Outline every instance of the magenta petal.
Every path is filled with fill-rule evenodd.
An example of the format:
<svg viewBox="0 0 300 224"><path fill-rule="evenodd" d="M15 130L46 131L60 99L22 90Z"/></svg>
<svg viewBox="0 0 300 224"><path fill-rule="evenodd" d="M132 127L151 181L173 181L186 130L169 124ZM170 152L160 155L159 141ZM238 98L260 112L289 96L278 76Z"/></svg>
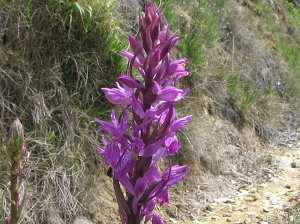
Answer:
<svg viewBox="0 0 300 224"><path fill-rule="evenodd" d="M153 199L149 201L144 205L142 206L141 213L144 214L149 214L153 212L155 205L157 201L156 197L155 199L154 197Z"/></svg>
<svg viewBox="0 0 300 224"><path fill-rule="evenodd" d="M100 154L104 154L105 150L103 148L99 147L98 150L98 151Z"/></svg>
<svg viewBox="0 0 300 224"><path fill-rule="evenodd" d="M152 89L152 93L156 95L160 94L161 90L160 86L159 85L155 80L153 83Z"/></svg>
<svg viewBox="0 0 300 224"><path fill-rule="evenodd" d="M152 218L152 224L163 224L163 220L161 216L156 212L154 212Z"/></svg>
<svg viewBox="0 0 300 224"><path fill-rule="evenodd" d="M115 127L117 128L118 126L118 122L116 118L114 110L112 110L111 115L111 120Z"/></svg>
<svg viewBox="0 0 300 224"><path fill-rule="evenodd" d="M146 213L145 218L145 222L143 223L148 223L151 219L153 215L153 212L148 212L150 213Z"/></svg>
<svg viewBox="0 0 300 224"><path fill-rule="evenodd" d="M134 113L138 115L140 118L144 118L145 114L145 113L142 107L138 101L137 100L134 94L133 93L132 100L132 104Z"/></svg>
<svg viewBox="0 0 300 224"><path fill-rule="evenodd" d="M156 166L154 165L152 165L144 175L143 177L148 181L153 183L154 182L159 180L160 178L160 174Z"/></svg>
<svg viewBox="0 0 300 224"><path fill-rule="evenodd" d="M168 150L166 155L163 156L168 156L168 155L177 153L180 147L178 143L178 139L175 134L174 136L172 136L166 139L165 143L166 147L170 150Z"/></svg>
<svg viewBox="0 0 300 224"><path fill-rule="evenodd" d="M179 129L183 126L187 124L188 124L189 121L192 117L192 115L188 115L190 116L186 116L182 118L176 120L171 123L170 127L170 131L176 132Z"/></svg>
<svg viewBox="0 0 300 224"><path fill-rule="evenodd" d="M114 142L112 141L110 142L109 142L103 154L104 156L105 163L111 165L115 165L117 162L119 158L120 154L120 150L118 146L114 144Z"/></svg>
<svg viewBox="0 0 300 224"><path fill-rule="evenodd" d="M123 111L120 117L120 123L118 125L118 129L122 136L125 133L128 126L128 116L127 112L123 107L122 109Z"/></svg>
<svg viewBox="0 0 300 224"><path fill-rule="evenodd" d="M142 139L138 138L134 138L134 139L132 143L132 148L133 152L135 155L139 154L140 150L143 148L144 148L145 145Z"/></svg>
<svg viewBox="0 0 300 224"><path fill-rule="evenodd" d="M149 49L152 49L152 44L153 44L151 36L151 27L149 26L146 30L146 42Z"/></svg>
<svg viewBox="0 0 300 224"><path fill-rule="evenodd" d="M115 136L119 134L119 132L114 125L108 122L101 120L97 118L94 118L94 121L102 125L100 127L99 125L98 132L105 131L106 131L110 134Z"/></svg>
<svg viewBox="0 0 300 224"><path fill-rule="evenodd" d="M159 38L160 42L164 42L166 39L168 32L168 27L166 24L159 34Z"/></svg>
<svg viewBox="0 0 300 224"><path fill-rule="evenodd" d="M167 204L169 203L169 200L168 189L166 186L165 188L157 197L157 199L161 202L160 205Z"/></svg>
<svg viewBox="0 0 300 224"><path fill-rule="evenodd" d="M117 79L117 80L123 84L131 88L134 88L145 89L145 87L135 79L129 76L122 76Z"/></svg>
<svg viewBox="0 0 300 224"><path fill-rule="evenodd" d="M159 49L157 50L152 54L150 62L150 66L152 67L156 67L158 64L160 60L160 51Z"/></svg>
<svg viewBox="0 0 300 224"><path fill-rule="evenodd" d="M131 193L133 196L134 194L134 188L131 182L130 181L129 177L126 175L119 175L121 176L117 176L119 177L117 178L119 182L123 185L125 189Z"/></svg>
<svg viewBox="0 0 300 224"><path fill-rule="evenodd" d="M186 59L185 58L171 62L169 68L168 72L168 76L172 75L179 72L185 72L185 67Z"/></svg>
<svg viewBox="0 0 300 224"><path fill-rule="evenodd" d="M185 171L187 167L187 165L179 166L180 165L175 165L165 170L162 175L162 179L167 180L167 182L166 186L170 186L173 185L183 178L187 175L187 172Z"/></svg>
<svg viewBox="0 0 300 224"><path fill-rule="evenodd" d="M186 93L186 92L181 89L179 89L175 87L171 86L168 86L163 89L162 89L158 98L160 100L167 101L165 102L172 101L177 101L183 98Z"/></svg>
<svg viewBox="0 0 300 224"><path fill-rule="evenodd" d="M128 37L130 45L130 47L134 53L135 54L140 54L142 53L142 49L138 42L136 38L131 35L128 36Z"/></svg>
<svg viewBox="0 0 300 224"><path fill-rule="evenodd" d="M104 92L107 99L113 104L130 104L131 102L131 100L127 94L123 91L119 89L115 88L101 88L103 92Z"/></svg>
<svg viewBox="0 0 300 224"><path fill-rule="evenodd" d="M167 186L171 186L175 184L182 179L188 174L188 172L184 172L184 173L179 174L174 177L169 181L168 180Z"/></svg>
<svg viewBox="0 0 300 224"><path fill-rule="evenodd" d="M122 50L121 52L120 50L120 54L126 57L131 64L132 62L133 67L137 69L138 69L142 66L139 59L137 58L139 57L135 57L135 58L133 61L134 55L126 51Z"/></svg>
<svg viewBox="0 0 300 224"><path fill-rule="evenodd" d="M128 191L133 195L134 195L134 188L132 184L128 175L128 171L129 173L133 168L135 163L130 154L125 154L125 156L120 160L118 162L114 168L114 174L116 178L125 188Z"/></svg>
<svg viewBox="0 0 300 224"><path fill-rule="evenodd" d="M154 155L162 145L164 141L164 139L162 139L158 141L152 144L151 144L140 151L139 155L145 157L150 157Z"/></svg>
<svg viewBox="0 0 300 224"><path fill-rule="evenodd" d="M135 190L132 206L132 208L135 215L137 212L137 208L138 202L143 195L143 194L147 188L146 180L145 179L140 177L136 182L135 186Z"/></svg>

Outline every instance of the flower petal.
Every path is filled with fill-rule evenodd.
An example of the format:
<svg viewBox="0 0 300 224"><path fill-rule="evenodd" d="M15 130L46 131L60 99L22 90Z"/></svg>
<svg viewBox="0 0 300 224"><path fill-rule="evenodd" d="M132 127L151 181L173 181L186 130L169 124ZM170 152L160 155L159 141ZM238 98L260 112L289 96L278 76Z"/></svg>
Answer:
<svg viewBox="0 0 300 224"><path fill-rule="evenodd" d="M122 76L121 76L116 80L127 86L131 88L145 89L145 87L135 79L129 76L124 75Z"/></svg>
<svg viewBox="0 0 300 224"><path fill-rule="evenodd" d="M117 88L101 88L105 95L108 100L109 101L113 104L130 104L131 102L131 100L128 94L123 90L123 91Z"/></svg>
<svg viewBox="0 0 300 224"><path fill-rule="evenodd" d="M152 224L163 224L163 220L161 216L156 212L154 212L152 218Z"/></svg>
<svg viewBox="0 0 300 224"><path fill-rule="evenodd" d="M190 116L186 116L182 118L176 120L172 122L169 129L171 130L169 131L175 132L183 126L187 124L188 124L189 121L192 117L192 115L188 115Z"/></svg>
<svg viewBox="0 0 300 224"><path fill-rule="evenodd" d="M162 89L158 98L160 100L167 101L177 101L181 99L185 96L186 92L186 91L177 88L172 86L168 86Z"/></svg>

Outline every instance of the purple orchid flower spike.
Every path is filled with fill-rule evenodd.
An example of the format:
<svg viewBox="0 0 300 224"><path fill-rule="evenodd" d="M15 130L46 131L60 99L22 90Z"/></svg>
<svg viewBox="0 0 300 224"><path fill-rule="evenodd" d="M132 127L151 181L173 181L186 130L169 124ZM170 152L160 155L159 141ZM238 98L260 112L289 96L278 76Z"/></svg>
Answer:
<svg viewBox="0 0 300 224"><path fill-rule="evenodd" d="M122 223L135 224L151 221L155 224L163 223L162 217L153 210L158 202L160 205L169 203L168 189L187 175L186 166L172 165L161 173L157 167L157 163L161 157L167 157L171 161L170 156L179 152L180 146L176 133L179 129L190 121L191 115L177 119L175 103L183 99L188 91L176 87L177 80L190 74L185 70L186 59L171 61L170 52L178 40L177 34L170 35L168 26L158 9L151 0L146 0L145 8L139 19L139 31L137 36L129 35L130 51L119 52L128 60L129 64L126 72L122 72L116 83L116 88L102 88L108 101L120 108L121 113L117 117L113 110L111 114L111 123L95 117L94 121L99 124L98 132L106 132L109 136L102 137L103 146L98 150L104 157L105 164L110 166L108 174L113 178L113 184L118 204ZM133 68L138 73L132 73ZM138 77L132 74L140 74Z"/></svg>

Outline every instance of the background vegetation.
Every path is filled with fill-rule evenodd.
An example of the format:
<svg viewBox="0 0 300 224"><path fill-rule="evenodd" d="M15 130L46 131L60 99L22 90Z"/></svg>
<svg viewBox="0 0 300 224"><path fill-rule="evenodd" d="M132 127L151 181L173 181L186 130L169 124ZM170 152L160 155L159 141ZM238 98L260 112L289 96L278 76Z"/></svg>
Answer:
<svg viewBox="0 0 300 224"><path fill-rule="evenodd" d="M127 47L127 33L137 33L137 19L142 4L134 0L119 1L69 0L14 1L0 0L0 145L5 146L8 126L14 117L19 117L25 128L30 157L26 172L27 201L22 219L23 223L71 223L81 215L100 223L110 220L115 220L117 216L109 181L105 176L106 171L97 152L98 138L95 128L91 121L93 117L106 117L110 109L99 88L105 86L113 86L115 79L126 65L118 53L120 49ZM178 105L182 111L192 113L194 119L188 130L181 131L183 149L176 161L191 164L189 182L191 186L203 183L203 177L210 175L206 183L219 175L228 175L233 177L237 173L251 176L251 172L265 161L254 153L264 144L276 142L276 137L290 125L297 129L300 125L295 121L299 114L300 74L300 10L298 1L278 0L263 1L251 0L187 0L183 1L168 0L156 2L167 19L174 33L178 29L181 40L173 57L188 57L188 68L192 75L180 84L191 89L185 104ZM0 165L0 195L4 195L1 204L8 213L8 173L5 154L1 152ZM213 196L214 189L206 189L207 195ZM226 179L223 184L226 188Z"/></svg>

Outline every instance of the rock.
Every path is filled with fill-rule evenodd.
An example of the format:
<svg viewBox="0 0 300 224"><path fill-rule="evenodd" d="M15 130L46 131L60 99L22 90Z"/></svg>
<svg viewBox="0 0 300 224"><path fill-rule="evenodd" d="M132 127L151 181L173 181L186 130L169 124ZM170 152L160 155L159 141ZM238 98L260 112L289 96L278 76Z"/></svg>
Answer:
<svg viewBox="0 0 300 224"><path fill-rule="evenodd" d="M292 168L297 168L297 166L296 162L292 162L291 165Z"/></svg>
<svg viewBox="0 0 300 224"><path fill-rule="evenodd" d="M270 210L267 208L263 208L263 212L268 213Z"/></svg>
<svg viewBox="0 0 300 224"><path fill-rule="evenodd" d="M250 197L245 197L244 200L248 202L253 202L257 200L257 198L256 197L248 196Z"/></svg>
<svg viewBox="0 0 300 224"><path fill-rule="evenodd" d="M168 220L172 223L178 223L178 221L173 218L171 218Z"/></svg>
<svg viewBox="0 0 300 224"><path fill-rule="evenodd" d="M249 218L247 218L244 222L244 224L251 224L252 222L253 221Z"/></svg>
<svg viewBox="0 0 300 224"><path fill-rule="evenodd" d="M213 208L209 205L208 205L204 208L208 211L213 211Z"/></svg>
<svg viewBox="0 0 300 224"><path fill-rule="evenodd" d="M287 192L279 192L278 194L281 196L286 195L287 195Z"/></svg>
<svg viewBox="0 0 300 224"><path fill-rule="evenodd" d="M221 216L224 217L229 217L232 216L228 213L225 213Z"/></svg>
<svg viewBox="0 0 300 224"><path fill-rule="evenodd" d="M288 185L283 186L288 189L291 189L291 187L292 186Z"/></svg>
<svg viewBox="0 0 300 224"><path fill-rule="evenodd" d="M78 219L77 217L73 223L74 224L92 224L94 223L90 221L86 218L84 217L78 217Z"/></svg>
<svg viewBox="0 0 300 224"><path fill-rule="evenodd" d="M240 207L236 208L233 210L236 211L244 212L244 208Z"/></svg>
<svg viewBox="0 0 300 224"><path fill-rule="evenodd" d="M214 199L214 202L216 203L223 204L221 203L225 204L229 204L233 203L233 200L226 198L217 198L219 199Z"/></svg>
<svg viewBox="0 0 300 224"><path fill-rule="evenodd" d="M264 194L268 200L272 195L274 193L271 192L264 192Z"/></svg>
<svg viewBox="0 0 300 224"><path fill-rule="evenodd" d="M227 222L231 222L231 219L227 218L226 221Z"/></svg>

